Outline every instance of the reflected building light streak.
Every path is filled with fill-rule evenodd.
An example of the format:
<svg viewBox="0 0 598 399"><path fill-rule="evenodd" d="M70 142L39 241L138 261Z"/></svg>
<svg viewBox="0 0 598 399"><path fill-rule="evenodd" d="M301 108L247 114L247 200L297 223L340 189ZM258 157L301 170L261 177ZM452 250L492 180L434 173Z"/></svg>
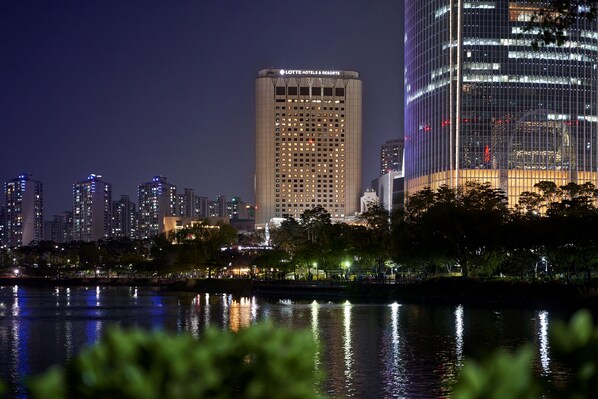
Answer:
<svg viewBox="0 0 598 399"><path fill-rule="evenodd" d="M190 327L189 328L190 332L195 338L199 338L200 326L200 322L199 324L200 319L201 307L201 295L197 294L191 301L192 308L189 314L189 323Z"/></svg>
<svg viewBox="0 0 598 399"><path fill-rule="evenodd" d="M458 305L454 313L455 317L455 337L456 345L455 349L457 362L456 363L459 368L463 366L463 336L464 326L463 317L464 313L462 305Z"/></svg>
<svg viewBox="0 0 598 399"><path fill-rule="evenodd" d="M196 338L199 338L200 328L200 321L199 314L201 309L200 306L200 295L197 295L192 301L192 307L194 308L189 314L189 323L188 321L189 326L188 328L191 335Z"/></svg>
<svg viewBox="0 0 598 399"><path fill-rule="evenodd" d="M548 336L548 311L540 311L539 316L540 324L538 333L539 339L539 344L540 360L543 371L546 375L550 373L550 358Z"/></svg>
<svg viewBox="0 0 598 399"><path fill-rule="evenodd" d="M230 309L230 305L232 301L232 295L228 295L224 294L222 296L223 307L222 322L222 328L223 330L227 330L231 328L229 315Z"/></svg>
<svg viewBox="0 0 598 399"><path fill-rule="evenodd" d="M251 322L251 308L252 310L251 298L243 297L238 301L233 300L230 306L230 329L235 332L242 328L245 328L249 326Z"/></svg>
<svg viewBox="0 0 598 399"><path fill-rule="evenodd" d="M71 303L70 302L70 288L66 288L67 307L69 307Z"/></svg>
<svg viewBox="0 0 598 399"><path fill-rule="evenodd" d="M19 309L20 311L19 300L18 291L19 289L17 285L13 286L13 294L14 300L12 308L12 315L15 316L19 316Z"/></svg>
<svg viewBox="0 0 598 399"><path fill-rule="evenodd" d="M240 302L233 300L230 305L229 310L230 330L234 332L238 332L241 327L241 306L242 306Z"/></svg>
<svg viewBox="0 0 598 399"><path fill-rule="evenodd" d="M96 306L100 306L100 287L98 286L96 286Z"/></svg>
<svg viewBox="0 0 598 399"><path fill-rule="evenodd" d="M319 314L319 310L320 306L315 299L311 304L311 321L312 333L314 341L316 345L316 349L314 363L316 373L320 367L320 348L319 325L318 318Z"/></svg>
<svg viewBox="0 0 598 399"><path fill-rule="evenodd" d="M27 299L27 290L20 290L16 284L13 288L14 303L13 308L13 316L20 316L13 319L12 330L13 338L12 353L14 368L15 372L22 378L30 374L29 357L29 348L31 333L31 328L30 321L26 318L29 315Z"/></svg>
<svg viewBox="0 0 598 399"><path fill-rule="evenodd" d="M251 298L251 307L250 311L251 317L251 322L254 323L257 321L257 311L258 307L256 298L255 296Z"/></svg>
<svg viewBox="0 0 598 399"><path fill-rule="evenodd" d="M199 308L201 305L201 295L199 294L192 299L192 305L197 308Z"/></svg>
<svg viewBox="0 0 598 399"><path fill-rule="evenodd" d="M68 359L72 358L73 350L74 350L73 339L72 322L68 321L66 321L64 325L65 327L65 350L67 358Z"/></svg>
<svg viewBox="0 0 598 399"><path fill-rule="evenodd" d="M210 304L210 294L206 293L205 295L204 314L204 326L209 326L211 321L211 316L209 302Z"/></svg>
<svg viewBox="0 0 598 399"><path fill-rule="evenodd" d="M21 342L20 329L21 327L17 319L13 319L11 330L12 335L10 356L12 360L11 363L13 366L12 371L20 374L21 366L21 357L24 353L20 353Z"/></svg>
<svg viewBox="0 0 598 399"><path fill-rule="evenodd" d="M354 356L352 347L351 326L351 314L352 306L350 302L346 301L343 306L343 324L344 328L343 341L345 368L345 385L347 393L351 393L353 390L353 384Z"/></svg>
<svg viewBox="0 0 598 399"><path fill-rule="evenodd" d="M391 335L390 339L391 343L391 357L390 368L387 372L391 379L391 391L389 392L393 398L404 398L404 388L407 383L405 376L406 371L402 363L400 345L401 341L399 331L399 310L401 305L396 302L390 305L391 317Z"/></svg>
<svg viewBox="0 0 598 399"><path fill-rule="evenodd" d="M295 307L293 303L290 299L286 299L284 300L279 300L279 304L283 305L281 309L281 316L283 316L286 318L291 319L293 315Z"/></svg>
<svg viewBox="0 0 598 399"><path fill-rule="evenodd" d="M390 305L391 309L392 332L392 338L393 350L398 348L399 341L398 324L398 311L401 305L400 305L396 302Z"/></svg>

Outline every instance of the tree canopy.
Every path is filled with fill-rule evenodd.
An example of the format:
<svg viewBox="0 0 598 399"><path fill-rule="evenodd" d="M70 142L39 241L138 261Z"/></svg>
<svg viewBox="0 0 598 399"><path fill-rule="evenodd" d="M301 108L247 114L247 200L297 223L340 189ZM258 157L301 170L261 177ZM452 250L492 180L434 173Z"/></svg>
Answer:
<svg viewBox="0 0 598 399"><path fill-rule="evenodd" d="M582 20L595 21L597 14L597 8L598 0L550 0L546 6L540 7L538 12L533 15L526 28L527 31L537 35L532 41L532 46L536 48L552 44L563 45L567 39L566 31Z"/></svg>

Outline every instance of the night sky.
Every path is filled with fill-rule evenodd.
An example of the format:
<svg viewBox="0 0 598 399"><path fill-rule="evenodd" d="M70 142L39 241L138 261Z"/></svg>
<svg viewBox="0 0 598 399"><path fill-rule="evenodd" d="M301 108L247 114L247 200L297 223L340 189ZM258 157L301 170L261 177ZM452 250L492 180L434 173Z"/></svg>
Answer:
<svg viewBox="0 0 598 399"><path fill-rule="evenodd" d="M1 184L25 171L44 183L45 219L72 207L72 184L96 172L113 185L113 198L128 193L136 203L137 185L163 174L180 189L192 187L198 196L236 195L253 204L254 144L254 81L260 68L342 69L357 70L363 82L363 185L378 176L380 146L384 141L402 136L403 24L403 0L267 0L123 1L101 0L47 1L9 0L0 2L0 130L1 134L0 177Z"/></svg>

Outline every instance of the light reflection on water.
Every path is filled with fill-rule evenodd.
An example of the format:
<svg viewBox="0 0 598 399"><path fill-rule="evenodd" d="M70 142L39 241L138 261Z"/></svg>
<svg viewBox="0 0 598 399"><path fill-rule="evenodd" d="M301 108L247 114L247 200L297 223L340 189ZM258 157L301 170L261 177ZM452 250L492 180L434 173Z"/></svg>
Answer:
<svg viewBox="0 0 598 399"><path fill-rule="evenodd" d="M540 323L539 328L538 334L539 338L539 347L540 359L542 370L545 375L550 373L550 357L549 353L548 332L548 311L539 311L538 314Z"/></svg>
<svg viewBox="0 0 598 399"><path fill-rule="evenodd" d="M455 315L455 343L456 365L459 367L461 367L463 363L463 329L464 331L463 322L463 305L458 305L454 313Z"/></svg>
<svg viewBox="0 0 598 399"><path fill-rule="evenodd" d="M269 320L277 325L310 330L318 347L314 366L327 376L320 389L332 397L430 398L447 395L466 357L475 356L501 346L513 349L524 343L535 344L539 354L534 366L537 372L545 375L553 372L548 339L548 324L555 315L546 311L518 309L484 309L459 306L400 304L363 304L348 302L269 300L253 297L238 297L227 294L179 294L160 292L150 288L125 287L119 288L94 287L46 288L14 287L0 287L0 378L9 382L12 397L25 397L19 382L24 375L41 371L55 363L63 363L84 345L94 342L112 325L188 332L199 338L206 326L213 324L223 329L235 331L261 320Z"/></svg>
<svg viewBox="0 0 598 399"><path fill-rule="evenodd" d="M351 321L351 312L352 306L350 302L346 301L343 305L343 324L344 330L343 339L345 375L345 388L347 392L347 396L352 397L354 393L353 380L353 371L354 356L352 346Z"/></svg>

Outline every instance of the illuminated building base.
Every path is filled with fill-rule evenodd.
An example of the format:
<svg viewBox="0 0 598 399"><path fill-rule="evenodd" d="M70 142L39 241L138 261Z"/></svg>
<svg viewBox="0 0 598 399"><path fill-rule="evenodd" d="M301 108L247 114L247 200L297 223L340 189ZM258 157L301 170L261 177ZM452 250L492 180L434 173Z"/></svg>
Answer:
<svg viewBox="0 0 598 399"><path fill-rule="evenodd" d="M518 203L520 194L525 191L538 192L534 185L541 181L552 181L559 187L573 181L580 184L588 182L598 186L598 172L546 170L519 170L474 169L470 170L460 170L458 176L454 170L436 173L406 180L406 197L429 186L434 191L444 184L452 187L463 186L465 182L473 180L482 183L489 182L493 187L502 189L508 197L509 206L513 207Z"/></svg>

